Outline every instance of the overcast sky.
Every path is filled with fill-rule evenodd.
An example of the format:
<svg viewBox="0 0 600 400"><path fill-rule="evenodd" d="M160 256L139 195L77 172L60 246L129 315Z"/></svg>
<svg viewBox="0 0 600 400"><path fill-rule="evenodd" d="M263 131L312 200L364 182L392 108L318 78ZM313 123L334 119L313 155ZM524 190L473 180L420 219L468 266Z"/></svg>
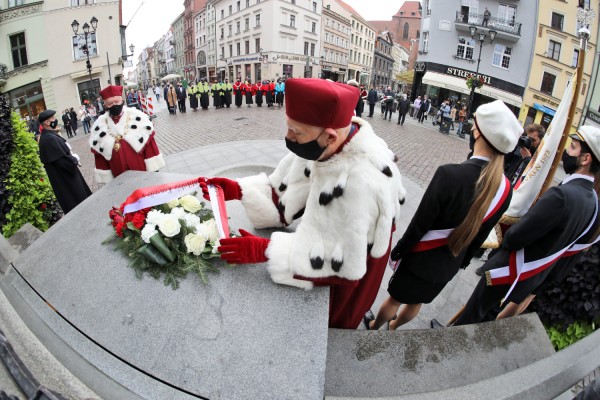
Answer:
<svg viewBox="0 0 600 400"><path fill-rule="evenodd" d="M184 11L183 0L123 0L123 20L125 25L129 24L126 31L127 49L132 42L135 46L134 64L138 56L145 47L150 46L167 32L171 24L180 13ZM391 20L392 15L397 12L404 0L344 0L367 20ZM139 11L134 15L140 5Z"/></svg>

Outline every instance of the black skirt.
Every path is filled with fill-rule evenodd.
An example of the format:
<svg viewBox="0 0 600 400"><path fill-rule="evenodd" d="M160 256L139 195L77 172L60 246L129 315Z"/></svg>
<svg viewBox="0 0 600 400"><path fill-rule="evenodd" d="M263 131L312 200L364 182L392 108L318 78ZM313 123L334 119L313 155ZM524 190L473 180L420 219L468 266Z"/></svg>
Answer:
<svg viewBox="0 0 600 400"><path fill-rule="evenodd" d="M403 304L410 304L431 303L441 292L448 282L432 282L417 276L407 269L400 266L389 281L388 292L393 299Z"/></svg>

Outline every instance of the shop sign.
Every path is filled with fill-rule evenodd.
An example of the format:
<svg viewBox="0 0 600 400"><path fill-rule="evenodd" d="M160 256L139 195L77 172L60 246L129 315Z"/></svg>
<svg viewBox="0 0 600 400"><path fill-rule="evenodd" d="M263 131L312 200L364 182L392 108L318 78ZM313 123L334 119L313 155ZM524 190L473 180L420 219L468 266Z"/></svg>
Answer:
<svg viewBox="0 0 600 400"><path fill-rule="evenodd" d="M424 72L426 68L426 63L424 62L415 62L414 67L415 71L418 72Z"/></svg>
<svg viewBox="0 0 600 400"><path fill-rule="evenodd" d="M239 63L253 61L258 61L259 59L258 55L257 57L249 57L245 58L233 59L234 64L235 63Z"/></svg>
<svg viewBox="0 0 600 400"><path fill-rule="evenodd" d="M301 56L285 54L281 54L276 57L279 59L289 61L295 61L306 62L307 58L307 56Z"/></svg>
<svg viewBox="0 0 600 400"><path fill-rule="evenodd" d="M468 71L456 68L450 67L448 67L446 73L450 75L458 76L466 79L469 76L474 74ZM484 83L490 85L491 83L491 77L486 75L477 74L478 77L482 77L484 79Z"/></svg>
<svg viewBox="0 0 600 400"><path fill-rule="evenodd" d="M600 124L600 114L597 113L590 109L588 109L587 114L587 118L599 124Z"/></svg>
<svg viewBox="0 0 600 400"><path fill-rule="evenodd" d="M553 101L541 96L537 94L535 94L534 93L533 98L545 103L546 103L552 106L557 107L559 106L559 104Z"/></svg>

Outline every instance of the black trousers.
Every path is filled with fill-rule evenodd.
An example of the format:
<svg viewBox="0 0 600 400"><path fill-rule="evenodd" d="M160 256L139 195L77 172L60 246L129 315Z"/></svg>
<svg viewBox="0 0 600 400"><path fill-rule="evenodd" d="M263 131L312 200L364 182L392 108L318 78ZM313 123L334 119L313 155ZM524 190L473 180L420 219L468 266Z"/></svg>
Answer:
<svg viewBox="0 0 600 400"><path fill-rule="evenodd" d="M369 115L367 116L372 117L373 117L374 110L375 106L375 104L369 104Z"/></svg>
<svg viewBox="0 0 600 400"><path fill-rule="evenodd" d="M486 320L486 317L490 311L499 306L500 302L507 293L510 287L510 285L487 286L485 276L483 276L476 286L463 311L454 324L454 326L478 323Z"/></svg>
<svg viewBox="0 0 600 400"><path fill-rule="evenodd" d="M181 101L178 101L179 111L182 112L186 112L186 106L185 99Z"/></svg>
<svg viewBox="0 0 600 400"><path fill-rule="evenodd" d="M405 120L406 113L399 113L398 122L398 123L404 125L402 124L406 121Z"/></svg>
<svg viewBox="0 0 600 400"><path fill-rule="evenodd" d="M391 120L392 113L393 109L393 106L390 105L385 107L384 119L388 119L388 113L389 115L389 120Z"/></svg>

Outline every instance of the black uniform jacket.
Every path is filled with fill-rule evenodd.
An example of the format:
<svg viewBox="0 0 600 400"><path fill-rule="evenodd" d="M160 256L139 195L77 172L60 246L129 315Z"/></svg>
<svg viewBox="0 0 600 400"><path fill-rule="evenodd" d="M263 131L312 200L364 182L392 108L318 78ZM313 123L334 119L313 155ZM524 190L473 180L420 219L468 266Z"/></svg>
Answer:
<svg viewBox="0 0 600 400"><path fill-rule="evenodd" d="M593 191L593 182L580 178L552 188L546 191L517 224L510 227L504 237L500 250L484 264L484 270L488 270L508 266L511 251L524 249L525 262L536 260L549 256L569 245L585 230L592 219L596 205L596 198ZM519 303L551 274L556 264L533 276L518 283L508 299L513 302ZM588 234L577 242L584 243L595 232L593 227ZM558 280L564 276L557 275Z"/></svg>
<svg viewBox="0 0 600 400"><path fill-rule="evenodd" d="M477 235L470 245L455 258L448 247L444 246L422 252L410 252L428 231L433 230L456 228L465 218L473 202L475 186L483 167L488 163L480 159L473 158L460 164L451 164L440 166L434 175L409 226L392 253L400 256L401 262L398 268L407 268L415 275L431 282L449 282L461 267L467 267L474 253L486 239L489 233L509 206L511 197L510 193L496 213L483 223Z"/></svg>

